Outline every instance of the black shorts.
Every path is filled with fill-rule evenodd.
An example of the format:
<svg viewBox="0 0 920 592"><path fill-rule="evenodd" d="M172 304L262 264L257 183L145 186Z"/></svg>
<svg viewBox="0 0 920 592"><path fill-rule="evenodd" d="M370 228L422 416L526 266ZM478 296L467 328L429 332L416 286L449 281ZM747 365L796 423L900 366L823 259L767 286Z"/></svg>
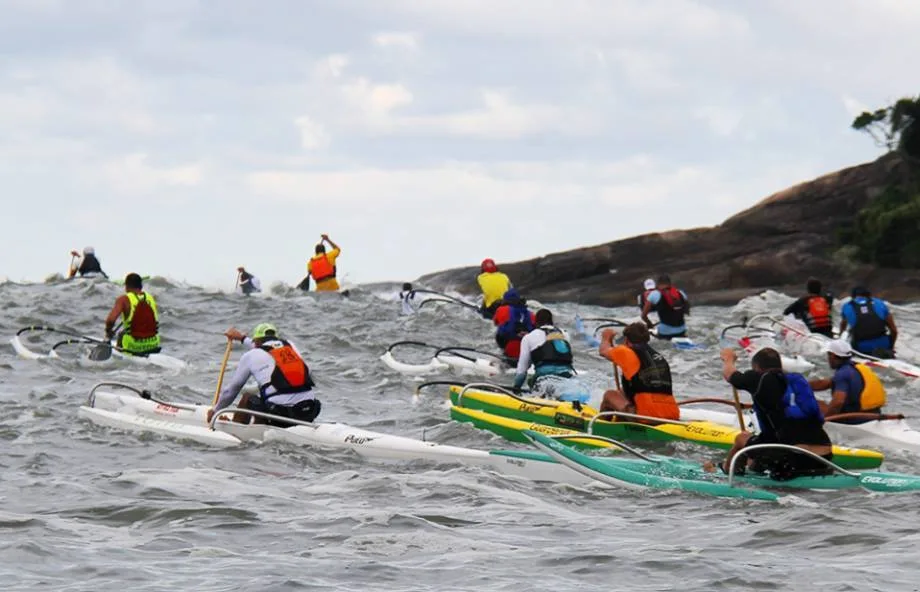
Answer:
<svg viewBox="0 0 920 592"><path fill-rule="evenodd" d="M270 401L266 402L260 397L252 397L250 400L250 405L253 410L271 414L276 416L289 418L300 421L311 423L319 414L321 410L321 402L316 399L309 399L289 406L285 405L273 405ZM267 424L278 427L289 427L293 424L284 421L268 419Z"/></svg>
<svg viewBox="0 0 920 592"><path fill-rule="evenodd" d="M758 473L768 473L773 480L784 481L803 476L814 476L825 475L833 473L833 468L806 454L777 449L771 450L757 451L745 456L752 461L751 471ZM758 435L751 437L745 447L773 442L762 442ZM833 454L821 455L826 460L833 461Z"/></svg>

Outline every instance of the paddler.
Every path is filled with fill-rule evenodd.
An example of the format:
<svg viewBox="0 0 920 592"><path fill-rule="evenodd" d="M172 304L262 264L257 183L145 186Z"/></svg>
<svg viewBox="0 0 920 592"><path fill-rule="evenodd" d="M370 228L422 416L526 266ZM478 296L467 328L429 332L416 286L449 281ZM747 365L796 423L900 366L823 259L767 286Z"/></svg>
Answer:
<svg viewBox="0 0 920 592"><path fill-rule="evenodd" d="M763 348L752 357L752 370L741 372L736 369L737 356L734 350L727 348L720 353L723 364L722 377L734 387L751 393L754 409L761 431L756 436L747 431L740 432L721 467L727 473L732 457L746 446L771 443L791 445L810 451L828 460L832 460L832 446L830 438L823 428L824 419L814 394L806 379L802 375L783 372L780 354L773 348ZM769 471L770 477L776 480L787 480L797 476L828 473L829 467L810 457L787 451L754 452L744 463L736 463L736 473L741 474L746 467L757 472Z"/></svg>
<svg viewBox="0 0 920 592"><path fill-rule="evenodd" d="M315 291L319 292L330 291L338 291L340 287L336 277L337 272L336 263L341 251L340 247L330 239L327 234L322 234L320 243L315 246L315 255L309 261L307 267L307 275L298 287L305 291L309 291L309 284L311 277L316 284ZM332 248L328 253L324 243L328 243Z"/></svg>
<svg viewBox="0 0 920 592"><path fill-rule="evenodd" d="M101 276L108 279L107 274L102 270L101 265L95 254L94 246L86 246L82 252L82 258L78 261L74 261L70 268L68 277L72 279L78 272L81 277L92 277ZM72 249L71 254L73 258L81 257L80 253Z"/></svg>
<svg viewBox="0 0 920 592"><path fill-rule="evenodd" d="M406 282L402 286L399 296L402 314L407 315L413 314L415 310L412 304L415 298L415 293L411 283Z"/></svg>
<svg viewBox="0 0 920 592"><path fill-rule="evenodd" d="M644 310L649 294L656 289L656 284L655 279L649 278L644 281L643 286L643 290L637 297L637 303L640 311Z"/></svg>
<svg viewBox="0 0 920 592"><path fill-rule="evenodd" d="M625 327L623 332L625 339L624 345L615 345L616 330L610 329L603 331L598 352L603 357L609 360L622 371L623 378L622 389L605 391L600 409L602 412L615 411L665 419L679 419L680 413L673 394L670 368L666 358L649 346L650 334L647 326L639 321Z"/></svg>
<svg viewBox="0 0 920 592"><path fill-rule="evenodd" d="M690 304L686 293L672 285L670 277L666 275L660 275L657 281L655 289L648 293L641 315L642 319L650 329L655 326L648 317L649 313L653 311L657 313L659 318L656 337L660 339L671 339L677 337L686 337L687 329L684 317L690 314Z"/></svg>
<svg viewBox="0 0 920 592"><path fill-rule="evenodd" d="M880 358L895 358L895 345L898 335L898 330L892 314L884 300L871 297L871 293L867 288L860 286L854 288L851 293L851 300L843 305L841 312L840 334L850 327L851 346L858 352Z"/></svg>
<svg viewBox="0 0 920 592"><path fill-rule="evenodd" d="M805 323L811 332L825 335L833 338L832 306L833 302L833 295L823 291L821 281L815 278L810 278L806 285L807 294L799 298L787 307L783 312L784 316L791 314Z"/></svg>
<svg viewBox="0 0 920 592"><path fill-rule="evenodd" d="M242 293L248 296L252 293L261 292L261 284L259 279L251 273L247 272L243 266L237 268L239 280L239 287Z"/></svg>
<svg viewBox="0 0 920 592"><path fill-rule="evenodd" d="M250 377L254 378L259 388L258 392L250 391L243 393L239 406L243 408L311 423L321 411L320 401L316 399L313 391L314 383L309 369L296 347L290 342L281 338L275 326L268 323L261 323L254 328L250 338L231 326L225 334L229 340L238 340L249 350L241 356L238 366L230 380L223 386L216 404L206 415L209 423L214 413L231 406ZM268 423L282 427L290 427L288 423L260 418L241 413L234 414L233 421L239 423Z"/></svg>
<svg viewBox="0 0 920 592"><path fill-rule="evenodd" d="M534 329L536 320L534 314L527 309L526 300L521 297L516 289L512 288L503 293L501 304L497 309L492 319L497 328L495 338L497 345L502 349L507 360L511 364L516 365L520 355L521 341L524 336Z"/></svg>
<svg viewBox="0 0 920 592"><path fill-rule="evenodd" d="M576 375L573 365L573 350L564 333L554 325L552 313L546 309L539 309L535 315L536 327L521 339L519 355L514 382L514 388L519 389L525 384L529 367L533 364L535 371L530 385L532 389L541 391L544 396L552 396L561 400L578 400L586 403L590 393L582 393L583 389L570 388L567 384L555 384L553 378L570 379Z"/></svg>
<svg viewBox="0 0 920 592"><path fill-rule="evenodd" d="M828 364L834 372L832 378L813 379L810 383L814 391L832 390L832 399L827 403L822 401L818 402L824 416L853 413L864 413L879 414L886 402L886 393L881 381L874 371L865 364L854 364L852 347L844 340L834 340L829 343L827 349ZM856 419L854 423L865 421Z"/></svg>
<svg viewBox="0 0 920 592"><path fill-rule="evenodd" d="M153 296L143 290L142 277L136 273L128 273L124 279L125 294L118 297L105 321L105 337L110 340L115 334L115 323L121 316L122 322L122 329L118 336L117 346L127 353L142 355L160 352L160 337L158 331L158 311L156 302Z"/></svg>
<svg viewBox="0 0 920 592"><path fill-rule="evenodd" d="M512 283L507 275L499 271L497 266L494 260L487 258L482 261L481 266L481 272L477 278L477 282L482 292L483 301L481 309L482 316L487 319L492 319L497 309L502 303L502 298L505 293L512 288Z"/></svg>

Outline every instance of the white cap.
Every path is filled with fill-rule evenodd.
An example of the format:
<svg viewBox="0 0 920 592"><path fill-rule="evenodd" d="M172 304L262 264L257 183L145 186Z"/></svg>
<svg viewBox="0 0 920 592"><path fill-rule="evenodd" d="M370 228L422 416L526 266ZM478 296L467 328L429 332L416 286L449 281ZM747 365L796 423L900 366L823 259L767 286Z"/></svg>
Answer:
<svg viewBox="0 0 920 592"><path fill-rule="evenodd" d="M649 290L654 290L656 287L656 283L653 279L649 278L644 281L643 285L644 289Z"/></svg>
<svg viewBox="0 0 920 592"><path fill-rule="evenodd" d="M847 358L852 357L853 353L852 349L849 343L844 340L838 339L830 342L827 346L826 350L836 356L843 358Z"/></svg>
<svg viewBox="0 0 920 592"><path fill-rule="evenodd" d="M88 246L83 249L83 254L86 255L93 255L94 253L94 249L92 246Z"/></svg>

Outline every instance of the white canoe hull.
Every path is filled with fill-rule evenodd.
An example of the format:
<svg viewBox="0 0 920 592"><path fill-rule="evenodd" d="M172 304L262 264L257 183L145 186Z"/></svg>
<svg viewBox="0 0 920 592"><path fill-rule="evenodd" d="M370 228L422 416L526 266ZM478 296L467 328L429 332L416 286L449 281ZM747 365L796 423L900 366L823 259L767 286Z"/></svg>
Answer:
<svg viewBox="0 0 920 592"><path fill-rule="evenodd" d="M145 356L132 356L112 349L112 358L129 361L135 364L147 366L151 365L174 370L179 370L183 369L188 365L180 359L162 353L152 354ZM33 360L46 359L58 359L61 357L53 350L46 354L35 352L31 350L22 343L18 335L10 339L10 343L17 355L25 359Z"/></svg>
<svg viewBox="0 0 920 592"><path fill-rule="evenodd" d="M916 452L920 452L920 432L913 430L905 420L883 420L879 421L871 421L859 424L846 424L834 422L826 422L823 427L834 440L841 440L848 445L878 447ZM681 419L689 421L707 421L738 428L738 418L736 413L715 411L706 409L691 409L684 405L681 409ZM746 428L750 430L760 430L753 411L748 410L743 413Z"/></svg>
<svg viewBox="0 0 920 592"><path fill-rule="evenodd" d="M118 394L100 391L95 393L91 405L81 406L78 415L99 425L132 431L149 432L217 447L230 447L239 445L244 441L279 441L296 445L342 449L350 449L367 458L405 461L423 460L489 468L506 475L534 480L586 485L593 481L557 463L516 457L510 457L479 450L427 442L410 438L385 434L338 423L317 423L310 426L296 426L282 428L258 424L246 425L220 421L213 432L206 424L207 405L159 403L130 394Z"/></svg>

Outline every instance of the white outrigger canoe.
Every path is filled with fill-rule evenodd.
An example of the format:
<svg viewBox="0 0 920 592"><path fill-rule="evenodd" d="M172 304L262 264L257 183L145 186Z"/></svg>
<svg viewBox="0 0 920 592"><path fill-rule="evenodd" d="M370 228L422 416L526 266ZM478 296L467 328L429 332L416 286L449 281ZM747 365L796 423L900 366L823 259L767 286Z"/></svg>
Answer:
<svg viewBox="0 0 920 592"><path fill-rule="evenodd" d="M825 422L824 428L833 439L839 439L849 445L886 448L920 453L920 431L915 430L903 419L894 419L872 420L857 424L851 424L832 421ZM694 421L707 421L737 428L739 421L737 413L716 411L708 409L690 408L683 404L680 409L681 420ZM742 412L746 428L750 430L759 431L759 426L755 415L751 409Z"/></svg>
<svg viewBox="0 0 920 592"><path fill-rule="evenodd" d="M138 365L159 367L174 370L181 370L187 367L186 361L161 353L156 353L143 356L127 354L113 347L111 353L111 359L125 360ZM11 345L19 357L30 360L49 359L63 359L53 347L48 353L41 353L33 351L25 345L18 334L9 341ZM82 343L88 345L95 343L79 338L69 339L60 343ZM88 361L95 361L87 357Z"/></svg>
<svg viewBox="0 0 920 592"><path fill-rule="evenodd" d="M405 375L418 376L441 372L453 369L462 374L490 377L514 373L515 369L507 366L499 355L464 347L447 347L441 348L420 342L410 341L401 341L390 345L380 359L387 366L393 370ZM421 364L413 364L397 361L393 355L393 350L400 346L411 346L436 350L433 356L428 362Z"/></svg>
<svg viewBox="0 0 920 592"><path fill-rule="evenodd" d="M339 423L310 423L298 422L290 427L283 428L264 424L238 424L226 420L227 414L238 410L230 408L213 421L213 430L206 420L209 406L157 401L145 392L119 383L100 383L93 388L85 405L80 407L78 415L98 425L131 431L153 433L222 448L238 446L247 441L268 442L274 441L320 448L349 449L366 458L409 461L419 460L485 467L501 473L535 480L585 485L594 482L541 454L528 451L499 450L485 451L448 445L380 433ZM105 386L124 392L106 391Z"/></svg>

